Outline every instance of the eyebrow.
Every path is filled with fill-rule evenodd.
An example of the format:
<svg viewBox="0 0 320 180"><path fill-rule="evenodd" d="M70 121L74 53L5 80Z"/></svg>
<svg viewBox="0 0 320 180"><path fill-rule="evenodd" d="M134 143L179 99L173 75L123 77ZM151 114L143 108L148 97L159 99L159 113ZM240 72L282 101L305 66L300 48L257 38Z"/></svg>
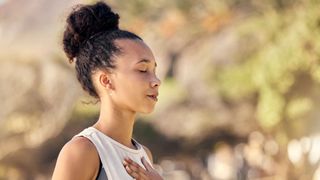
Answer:
<svg viewBox="0 0 320 180"><path fill-rule="evenodd" d="M147 59L141 59L140 61L135 64L144 63L150 63L151 61ZM157 63L155 61L155 67L157 67Z"/></svg>

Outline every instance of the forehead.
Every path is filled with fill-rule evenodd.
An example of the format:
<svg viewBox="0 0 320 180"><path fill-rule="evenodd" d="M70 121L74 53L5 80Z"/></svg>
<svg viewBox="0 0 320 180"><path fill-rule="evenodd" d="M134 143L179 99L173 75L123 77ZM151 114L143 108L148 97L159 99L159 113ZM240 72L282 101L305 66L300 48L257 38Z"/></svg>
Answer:
<svg viewBox="0 0 320 180"><path fill-rule="evenodd" d="M155 61L154 58L153 54L151 50L144 42L140 40L121 39L115 41L116 45L121 49L121 53L119 57L118 58L122 60L117 62L118 63L127 63L134 64L141 60L142 59L147 59L151 61Z"/></svg>

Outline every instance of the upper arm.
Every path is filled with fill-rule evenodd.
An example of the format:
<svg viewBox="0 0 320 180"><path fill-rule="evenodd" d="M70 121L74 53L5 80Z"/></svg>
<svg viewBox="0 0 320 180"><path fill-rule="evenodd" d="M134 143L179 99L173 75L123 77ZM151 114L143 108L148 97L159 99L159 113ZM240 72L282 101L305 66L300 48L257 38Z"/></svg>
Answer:
<svg viewBox="0 0 320 180"><path fill-rule="evenodd" d="M153 164L153 159L151 151L145 146L143 144L143 147L149 158L152 164Z"/></svg>
<svg viewBox="0 0 320 180"><path fill-rule="evenodd" d="M58 180L62 179L66 180L70 179L79 179L77 180L86 179L91 179L95 178L99 168L99 156L94 146L87 138L79 137L80 138L75 138L69 142L64 146L59 154L54 171L52 179L54 180Z"/></svg>

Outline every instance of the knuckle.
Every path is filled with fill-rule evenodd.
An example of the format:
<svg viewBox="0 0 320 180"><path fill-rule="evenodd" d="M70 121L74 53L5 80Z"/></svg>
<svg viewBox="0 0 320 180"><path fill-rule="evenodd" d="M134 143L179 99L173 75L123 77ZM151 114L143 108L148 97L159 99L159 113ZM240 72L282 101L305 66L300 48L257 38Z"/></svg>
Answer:
<svg viewBox="0 0 320 180"><path fill-rule="evenodd" d="M133 166L130 167L130 168L136 171L137 171L137 168Z"/></svg>
<svg viewBox="0 0 320 180"><path fill-rule="evenodd" d="M127 165L126 170L130 173L134 172L130 169L130 167L129 168Z"/></svg>

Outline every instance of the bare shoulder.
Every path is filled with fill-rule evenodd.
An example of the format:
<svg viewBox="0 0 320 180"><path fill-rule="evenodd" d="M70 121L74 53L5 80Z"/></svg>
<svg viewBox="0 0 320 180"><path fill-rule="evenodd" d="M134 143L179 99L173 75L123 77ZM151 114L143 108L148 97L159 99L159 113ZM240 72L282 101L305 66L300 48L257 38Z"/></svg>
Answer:
<svg viewBox="0 0 320 180"><path fill-rule="evenodd" d="M53 175L52 180L60 179L93 179L96 175L98 171L99 167L99 156L95 147L91 141L84 137L76 137L71 140L67 143L64 146L60 152L58 157Z"/></svg>
<svg viewBox="0 0 320 180"><path fill-rule="evenodd" d="M142 145L148 156L152 163L153 163L153 157L151 151L150 152L149 148L145 147L147 146Z"/></svg>

